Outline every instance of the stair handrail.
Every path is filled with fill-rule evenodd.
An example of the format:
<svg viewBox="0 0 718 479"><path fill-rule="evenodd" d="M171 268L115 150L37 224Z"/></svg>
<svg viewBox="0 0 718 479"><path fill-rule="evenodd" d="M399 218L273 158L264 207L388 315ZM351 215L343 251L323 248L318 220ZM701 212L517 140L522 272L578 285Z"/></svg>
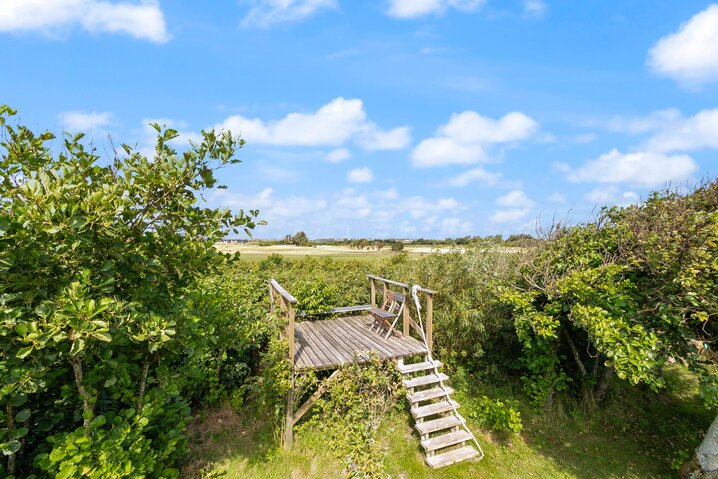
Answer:
<svg viewBox="0 0 718 479"><path fill-rule="evenodd" d="M433 368L441 389L445 393L447 401L460 422L465 431L470 435L480 454L479 460L483 459L484 455L484 452L477 439L468 427L464 418L458 412L451 400L450 393L447 391L439 372L438 368L435 363L424 332L424 328L421 315L421 307L418 295L418 291L430 291L416 284L414 284L411 289L417 312L422 340L427 349L427 356L429 361Z"/></svg>

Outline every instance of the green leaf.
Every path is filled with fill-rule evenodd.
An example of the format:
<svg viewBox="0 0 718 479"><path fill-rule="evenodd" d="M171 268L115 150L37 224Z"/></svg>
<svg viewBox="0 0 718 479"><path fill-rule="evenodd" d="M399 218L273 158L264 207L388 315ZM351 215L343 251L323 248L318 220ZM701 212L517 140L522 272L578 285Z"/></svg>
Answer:
<svg viewBox="0 0 718 479"><path fill-rule="evenodd" d="M109 387L113 385L117 382L117 377L115 376L113 376L109 378L104 382L104 387Z"/></svg>
<svg viewBox="0 0 718 479"><path fill-rule="evenodd" d="M82 338L78 338L73 341L70 351L70 354L74 356L81 352L84 348L85 343L83 339Z"/></svg>
<svg viewBox="0 0 718 479"><path fill-rule="evenodd" d="M22 428L18 428L11 431L10 432L9 436L14 439L20 439L26 435L28 434L29 430L27 427L20 427Z"/></svg>
<svg viewBox="0 0 718 479"><path fill-rule="evenodd" d="M97 339L104 342L110 342L112 341L112 337L109 333L105 332L94 332L90 334Z"/></svg>
<svg viewBox="0 0 718 479"><path fill-rule="evenodd" d="M25 408L17 413L15 416L15 421L19 423L25 422L26 421L30 418L31 414L31 410L29 408Z"/></svg>
<svg viewBox="0 0 718 479"><path fill-rule="evenodd" d="M29 346L21 349L16 353L16 357L19 359L23 359L25 358L33 352L34 346Z"/></svg>
<svg viewBox="0 0 718 479"><path fill-rule="evenodd" d="M24 393L20 393L14 397L10 400L10 405L14 407L19 407L23 405L27 402L28 398L28 395Z"/></svg>
<svg viewBox="0 0 718 479"><path fill-rule="evenodd" d="M0 444L0 448L4 456L9 456L15 453L20 449L21 445L20 441L16 440L11 440L11 441Z"/></svg>

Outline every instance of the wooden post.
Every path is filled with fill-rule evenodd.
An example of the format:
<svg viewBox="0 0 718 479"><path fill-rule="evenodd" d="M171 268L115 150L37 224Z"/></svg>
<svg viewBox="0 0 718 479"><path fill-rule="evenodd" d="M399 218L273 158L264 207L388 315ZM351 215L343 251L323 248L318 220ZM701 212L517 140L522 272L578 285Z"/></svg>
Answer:
<svg viewBox="0 0 718 479"><path fill-rule="evenodd" d="M405 286L402 291L404 296L403 321L403 335L408 337L410 333L409 326L410 328L410 317L409 312L410 298L408 289Z"/></svg>
<svg viewBox="0 0 718 479"><path fill-rule="evenodd" d="M293 419L294 399L294 375L292 371L292 376L291 385L287 394L287 399L285 415L285 428L283 445L285 449L289 449L292 445L293 441L293 429L294 423Z"/></svg>
<svg viewBox="0 0 718 479"><path fill-rule="evenodd" d="M377 307L376 300L376 289L375 280L372 278L370 278L371 296L371 304L372 308L376 308Z"/></svg>
<svg viewBox="0 0 718 479"><path fill-rule="evenodd" d="M294 324L295 320L295 307L293 303L288 303L288 316L287 333L287 337L289 348L289 357L290 363L293 369L294 365L295 347Z"/></svg>
<svg viewBox="0 0 718 479"><path fill-rule="evenodd" d="M433 338L433 294L427 292L426 307L426 337L429 354L433 353L432 352Z"/></svg>

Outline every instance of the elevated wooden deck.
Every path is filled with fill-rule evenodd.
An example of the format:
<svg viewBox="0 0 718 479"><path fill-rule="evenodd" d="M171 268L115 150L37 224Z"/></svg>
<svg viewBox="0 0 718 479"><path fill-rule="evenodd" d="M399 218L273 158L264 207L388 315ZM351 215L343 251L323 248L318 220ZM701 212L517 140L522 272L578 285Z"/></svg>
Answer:
<svg viewBox="0 0 718 479"><path fill-rule="evenodd" d="M336 368L343 364L367 362L372 351L382 359L402 358L415 355L427 354L427 349L422 342L409 336L391 334L387 339L369 329L376 320L370 315L354 315L331 320L305 321L296 323L294 327L295 347L294 364L297 371L309 369L322 370Z"/></svg>

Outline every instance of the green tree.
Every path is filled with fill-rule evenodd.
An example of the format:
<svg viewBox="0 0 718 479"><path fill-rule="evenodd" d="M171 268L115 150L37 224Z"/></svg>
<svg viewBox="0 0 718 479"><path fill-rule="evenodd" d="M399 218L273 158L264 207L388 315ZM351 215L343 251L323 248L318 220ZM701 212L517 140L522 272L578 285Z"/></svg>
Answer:
<svg viewBox="0 0 718 479"><path fill-rule="evenodd" d="M6 459L4 474L28 474L35 466L59 477L174 477L178 472L172 468L182 444L181 434L188 409L182 394L182 376L177 373L206 348L205 333L189 293L202 287L202 279L227 260L212 247L231 230L249 232L256 224L257 210L235 213L201 206L199 200L204 191L219 187L214 171L237 162L233 154L244 142L228 133L202 132L202 142L179 155L169 144L179 133L153 124L158 136L153 157L149 159L125 144L108 165L82 143L83 135L65 136L60 153L52 154L52 133L35 134L27 128L7 122L15 111L0 105L0 125L5 136L0 144L0 393L0 447ZM112 458L103 456L99 447L118 450Z"/></svg>

